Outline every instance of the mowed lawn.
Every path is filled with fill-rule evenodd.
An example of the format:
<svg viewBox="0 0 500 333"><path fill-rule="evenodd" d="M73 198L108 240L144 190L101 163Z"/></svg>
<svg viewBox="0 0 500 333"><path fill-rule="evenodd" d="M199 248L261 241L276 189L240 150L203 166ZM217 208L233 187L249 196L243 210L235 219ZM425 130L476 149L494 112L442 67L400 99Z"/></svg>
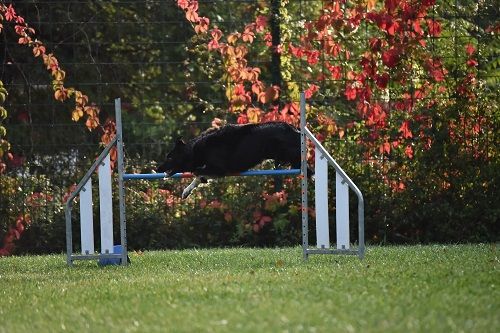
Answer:
<svg viewBox="0 0 500 333"><path fill-rule="evenodd" d="M73 268L67 267L63 255L0 258L0 332L287 332L500 332L500 266L498 250L494 244L478 245L449 245L370 247L363 262L353 256L311 256L308 262L302 261L301 248L267 249L234 248L173 251L155 251L131 254L132 264L127 267L98 267L95 262L77 262Z"/></svg>

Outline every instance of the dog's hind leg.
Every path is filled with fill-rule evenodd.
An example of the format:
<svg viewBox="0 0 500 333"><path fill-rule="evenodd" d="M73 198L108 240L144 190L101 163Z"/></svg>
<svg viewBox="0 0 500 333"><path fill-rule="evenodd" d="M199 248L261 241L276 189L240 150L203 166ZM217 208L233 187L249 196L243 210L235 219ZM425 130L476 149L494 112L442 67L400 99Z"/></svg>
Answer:
<svg viewBox="0 0 500 333"><path fill-rule="evenodd" d="M188 187L185 188L182 193L182 199L186 199L197 186L204 181L206 182L206 179L201 177L195 177Z"/></svg>

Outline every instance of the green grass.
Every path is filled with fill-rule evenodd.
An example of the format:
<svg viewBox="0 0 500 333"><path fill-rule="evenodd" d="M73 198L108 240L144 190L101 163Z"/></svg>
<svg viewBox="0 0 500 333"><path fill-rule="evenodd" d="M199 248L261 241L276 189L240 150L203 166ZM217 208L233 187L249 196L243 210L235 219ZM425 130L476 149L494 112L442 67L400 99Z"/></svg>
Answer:
<svg viewBox="0 0 500 333"><path fill-rule="evenodd" d="M500 332L500 280L498 251L494 245L434 245L436 246L370 247L364 261L352 256L311 256L308 262L303 262L300 248L272 249L218 249L154 252L131 255L132 266L99 268L95 262L77 262L73 268L67 267L63 255L0 258L0 332L298 332Z"/></svg>

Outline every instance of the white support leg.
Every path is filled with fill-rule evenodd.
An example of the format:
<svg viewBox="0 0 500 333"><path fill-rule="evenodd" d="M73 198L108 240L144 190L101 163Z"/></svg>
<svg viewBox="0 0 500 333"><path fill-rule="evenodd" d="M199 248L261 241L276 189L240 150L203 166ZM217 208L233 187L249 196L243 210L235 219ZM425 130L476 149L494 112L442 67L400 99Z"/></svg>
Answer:
<svg viewBox="0 0 500 333"><path fill-rule="evenodd" d="M347 184L343 182L342 178L336 171L336 227L337 249L349 249L349 243L350 245L349 236L349 188Z"/></svg>
<svg viewBox="0 0 500 333"><path fill-rule="evenodd" d="M182 195L182 199L186 199L191 193L201 182L201 181L200 177L195 177L188 187L186 187L183 191Z"/></svg>
<svg viewBox="0 0 500 333"><path fill-rule="evenodd" d="M98 170L99 178L99 191L100 213L101 246L101 253L113 253L113 221L112 198L112 186L111 177L110 156L108 154L101 165Z"/></svg>
<svg viewBox="0 0 500 333"><path fill-rule="evenodd" d="M94 254L94 241L93 218L92 188L91 178L89 179L83 187L80 193L80 221L81 244L81 248L82 254Z"/></svg>
<svg viewBox="0 0 500 333"><path fill-rule="evenodd" d="M315 150L315 196L316 218L316 225L317 247L320 248L330 248L329 229L328 204L328 163L326 158L324 158L322 153L317 147Z"/></svg>

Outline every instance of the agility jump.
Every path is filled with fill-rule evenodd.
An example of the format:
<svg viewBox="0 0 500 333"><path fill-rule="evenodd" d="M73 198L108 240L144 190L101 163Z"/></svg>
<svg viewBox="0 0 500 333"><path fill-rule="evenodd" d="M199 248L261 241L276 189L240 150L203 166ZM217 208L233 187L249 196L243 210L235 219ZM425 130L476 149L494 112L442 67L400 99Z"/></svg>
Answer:
<svg viewBox="0 0 500 333"><path fill-rule="evenodd" d="M340 254L357 255L362 259L365 253L364 232L364 201L362 193L306 126L305 95L300 93L300 140L301 158L300 169L266 170L251 170L228 176L301 176L302 252L306 260L310 254ZM116 136L104 149L70 195L65 205L67 256L67 264L72 265L74 260L98 260L102 264L116 264L127 265L126 213L124 181L139 180L177 179L194 177L193 173L176 173L169 176L164 173L140 174L124 174L124 157L121 112L121 102L119 98L115 102ZM311 141L315 147L315 180L316 235L317 243L315 248L310 248L308 238L308 199L307 154L307 140ZM109 154L114 145L117 149L117 168L119 208L120 243L115 246L113 238L112 177ZM328 166L332 166L336 172L336 248L331 248L329 233L328 198ZM92 197L92 175L98 169L100 217L100 252L96 253L94 245ZM349 230L349 188L356 194L358 201L358 248L351 249ZM76 196L79 196L80 212L81 253L74 253L72 231L72 207Z"/></svg>

